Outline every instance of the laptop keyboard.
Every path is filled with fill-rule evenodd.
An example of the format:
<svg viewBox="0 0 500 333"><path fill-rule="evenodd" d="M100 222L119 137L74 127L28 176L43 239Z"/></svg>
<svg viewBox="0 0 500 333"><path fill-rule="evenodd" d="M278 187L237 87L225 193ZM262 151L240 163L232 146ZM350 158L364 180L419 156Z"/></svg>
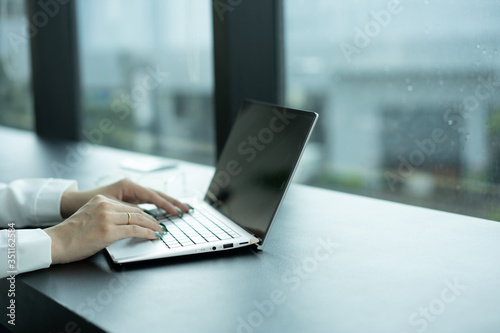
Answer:
<svg viewBox="0 0 500 333"><path fill-rule="evenodd" d="M220 220L216 218L213 214L197 209L188 214L187 213L182 217L166 213L164 210L159 209L148 212L157 217L155 218L166 227L167 233L160 238L168 248L177 248L223 240L227 240L239 237L241 236L230 228Z"/></svg>

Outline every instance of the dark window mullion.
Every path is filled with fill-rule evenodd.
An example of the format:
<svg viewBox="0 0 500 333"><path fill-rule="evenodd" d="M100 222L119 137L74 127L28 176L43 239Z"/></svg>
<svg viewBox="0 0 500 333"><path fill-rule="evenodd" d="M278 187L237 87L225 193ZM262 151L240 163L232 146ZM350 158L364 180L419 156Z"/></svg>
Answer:
<svg viewBox="0 0 500 333"><path fill-rule="evenodd" d="M37 134L43 137L72 140L80 139L81 126L80 117L81 106L79 69L77 40L76 7L76 1L72 0L61 4L57 1L50 2L35 0L26 0L31 37L32 81L35 111L35 126Z"/></svg>
<svg viewBox="0 0 500 333"><path fill-rule="evenodd" d="M215 113L217 158L219 157L237 113L243 101L247 98L261 100L265 102L283 104L283 52L282 29L282 0L213 0L214 63L215 81Z"/></svg>

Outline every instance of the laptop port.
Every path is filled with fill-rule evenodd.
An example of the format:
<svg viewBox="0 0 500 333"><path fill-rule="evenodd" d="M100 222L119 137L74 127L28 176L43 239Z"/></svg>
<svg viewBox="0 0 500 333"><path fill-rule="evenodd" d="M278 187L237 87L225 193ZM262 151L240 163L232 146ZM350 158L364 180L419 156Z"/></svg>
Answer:
<svg viewBox="0 0 500 333"><path fill-rule="evenodd" d="M244 245L249 243L247 242L241 242L243 243L239 243L239 245Z"/></svg>
<svg viewBox="0 0 500 333"><path fill-rule="evenodd" d="M228 248L232 248L233 246L233 244L231 243L227 243L229 244L224 244L223 247L224 249Z"/></svg>

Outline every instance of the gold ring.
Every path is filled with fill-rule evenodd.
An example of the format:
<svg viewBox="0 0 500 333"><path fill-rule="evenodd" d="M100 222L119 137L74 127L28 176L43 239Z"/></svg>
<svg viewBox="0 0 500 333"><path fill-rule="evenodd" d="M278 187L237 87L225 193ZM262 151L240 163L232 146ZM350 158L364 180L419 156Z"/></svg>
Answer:
<svg viewBox="0 0 500 333"><path fill-rule="evenodd" d="M131 219L131 214L127 212L128 216L128 221L127 225L130 225Z"/></svg>

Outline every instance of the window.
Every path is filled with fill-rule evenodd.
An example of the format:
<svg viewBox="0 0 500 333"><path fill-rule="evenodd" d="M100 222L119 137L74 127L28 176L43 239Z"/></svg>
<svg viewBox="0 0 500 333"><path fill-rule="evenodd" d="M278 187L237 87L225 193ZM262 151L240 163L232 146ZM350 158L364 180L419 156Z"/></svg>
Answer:
<svg viewBox="0 0 500 333"><path fill-rule="evenodd" d="M500 147L500 3L496 1L400 1L396 0L348 1L311 1L291 0L284 2L286 75L286 99L288 106L316 110L320 115L315 137L305 156L306 171L300 174L302 182L334 189L500 221Z"/></svg>
<svg viewBox="0 0 500 333"><path fill-rule="evenodd" d="M91 142L213 165L215 153L213 109L213 73L212 22L211 1L137 0L86 0L78 2L81 73L83 92L83 135Z"/></svg>
<svg viewBox="0 0 500 333"><path fill-rule="evenodd" d="M31 70L29 48L29 36L26 27L26 18L24 0L0 0L0 115L0 125L32 130L34 126L34 119L33 104L31 90Z"/></svg>

